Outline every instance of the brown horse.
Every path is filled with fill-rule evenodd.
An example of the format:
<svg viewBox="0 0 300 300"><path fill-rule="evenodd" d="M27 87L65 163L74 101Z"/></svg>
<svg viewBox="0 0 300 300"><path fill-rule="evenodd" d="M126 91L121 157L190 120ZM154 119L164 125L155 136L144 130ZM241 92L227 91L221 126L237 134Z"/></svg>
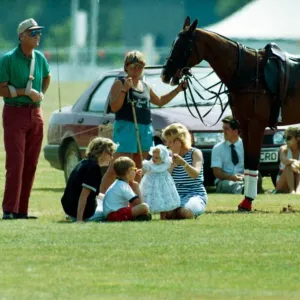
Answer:
<svg viewBox="0 0 300 300"><path fill-rule="evenodd" d="M300 121L300 101L295 101L300 95L300 84L295 79L295 71L299 76L299 57L288 56L278 48L274 50L272 45L263 49L258 50L244 47L240 44L218 34L197 28L197 19L190 26L190 20L188 16L184 23L183 28L174 42L169 56L161 74L162 80L166 83L178 84L183 69L188 69L198 64L203 60L207 61L228 89L229 103L234 117L239 121L244 148L245 179L245 198L238 206L239 210L250 211L252 202L257 195L257 186L258 168L264 130L268 126L276 127L280 109L283 125L294 124ZM282 63L273 63L272 58L281 59ZM290 69L286 61L290 59L294 59ZM272 90L272 84L277 86ZM278 50L278 55L274 54Z"/></svg>

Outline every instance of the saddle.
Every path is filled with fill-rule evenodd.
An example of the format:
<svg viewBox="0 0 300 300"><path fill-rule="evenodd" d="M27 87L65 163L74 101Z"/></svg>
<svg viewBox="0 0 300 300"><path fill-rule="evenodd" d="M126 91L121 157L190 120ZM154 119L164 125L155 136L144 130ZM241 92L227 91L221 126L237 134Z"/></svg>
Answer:
<svg viewBox="0 0 300 300"><path fill-rule="evenodd" d="M264 68L264 76L267 87L271 93L275 95L274 103L271 107L270 124L272 127L276 126L281 108L282 108L286 101L288 94L293 92L293 89L297 81L300 76L300 56L292 55L282 50L274 43L270 43L265 46L266 54L266 62Z"/></svg>

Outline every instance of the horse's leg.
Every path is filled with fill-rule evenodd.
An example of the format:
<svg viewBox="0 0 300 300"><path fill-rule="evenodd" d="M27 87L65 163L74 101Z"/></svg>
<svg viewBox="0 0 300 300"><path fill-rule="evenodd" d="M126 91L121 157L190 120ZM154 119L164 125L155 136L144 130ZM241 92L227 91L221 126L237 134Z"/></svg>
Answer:
<svg viewBox="0 0 300 300"><path fill-rule="evenodd" d="M241 134L243 140L244 150L244 162L245 174L244 178L245 186L244 190L245 198L238 206L239 210L243 210L250 211L252 207L252 201L256 198L257 194L258 170L259 163L262 143L265 129L266 125L258 119L251 119L241 126L242 131Z"/></svg>
<svg viewBox="0 0 300 300"><path fill-rule="evenodd" d="M239 210L247 210L251 210L251 199L250 201L246 199L249 189L249 156L248 152L249 146L249 142L248 131L249 133L248 127L248 123L249 123L247 119L241 119L239 120L240 126L240 135L242 139L244 151L244 192L245 198L238 206Z"/></svg>
<svg viewBox="0 0 300 300"><path fill-rule="evenodd" d="M244 183L246 188L247 185L248 187L248 177L246 176L249 172L248 165L248 155L247 151L249 147L248 146L248 140L249 142L248 133L248 121L246 120L241 120L240 122L239 120L240 126L240 136L242 139L244 151ZM244 192L245 194L245 189L244 187Z"/></svg>
<svg viewBox="0 0 300 300"><path fill-rule="evenodd" d="M270 111L271 99L268 95L256 94L254 95L250 93L246 94L237 94L231 93L230 98L231 107L234 117L240 122L241 132L241 136L243 140L244 150L245 186L245 198L239 205L239 210L243 210L250 211L252 207L252 201L256 198L257 194L258 170L262 143L265 129L268 125Z"/></svg>

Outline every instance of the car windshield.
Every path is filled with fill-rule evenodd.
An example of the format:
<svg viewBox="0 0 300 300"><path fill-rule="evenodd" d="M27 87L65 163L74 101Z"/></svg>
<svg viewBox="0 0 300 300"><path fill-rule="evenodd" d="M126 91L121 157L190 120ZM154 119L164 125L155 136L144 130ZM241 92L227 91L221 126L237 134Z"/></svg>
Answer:
<svg viewBox="0 0 300 300"><path fill-rule="evenodd" d="M204 99L208 99L213 97L213 94L206 91L202 87L208 88L212 86L220 81L219 77L214 73L207 76L213 70L210 68L201 68L197 69L192 69L192 72L198 81L200 81L203 87L200 86L194 79L192 79L193 83ZM150 85L155 93L159 96L161 96L168 93L175 88L175 87L168 84L164 84L161 79L159 74L149 74L145 76L146 82ZM184 94L183 92L177 95L173 100L163 107L171 107L186 106ZM204 100L200 98L200 96L193 92L194 98L197 105L202 106L210 106L215 102L215 98L208 100ZM220 85L218 85L210 89L216 93L219 91ZM222 102L227 102L227 96L223 94L220 98L222 99ZM160 108L155 105L151 104L151 108ZM189 97L188 103L192 104L192 101Z"/></svg>

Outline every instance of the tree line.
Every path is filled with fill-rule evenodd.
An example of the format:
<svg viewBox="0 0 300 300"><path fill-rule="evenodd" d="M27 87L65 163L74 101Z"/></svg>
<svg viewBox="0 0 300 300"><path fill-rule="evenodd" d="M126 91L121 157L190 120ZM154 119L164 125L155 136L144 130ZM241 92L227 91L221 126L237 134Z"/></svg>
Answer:
<svg viewBox="0 0 300 300"><path fill-rule="evenodd" d="M16 31L19 22L27 18L32 17L40 24L45 26L44 37L42 38L41 45L42 48L70 47L71 37L71 0L13 0L1 0L0 7L0 15L2 21L0 25L0 49L7 49L12 48L18 41ZM107 46L117 46L123 44L123 36L122 27L125 20L124 11L124 7L129 1L133 1L142 6L142 2L135 0L100 0L98 39L98 45ZM252 0L209 0L215 2L215 12L217 17L216 21L220 20ZM90 13L90 1L86 0L80 0L80 8ZM199 1L208 1L206 0L196 0Z"/></svg>

